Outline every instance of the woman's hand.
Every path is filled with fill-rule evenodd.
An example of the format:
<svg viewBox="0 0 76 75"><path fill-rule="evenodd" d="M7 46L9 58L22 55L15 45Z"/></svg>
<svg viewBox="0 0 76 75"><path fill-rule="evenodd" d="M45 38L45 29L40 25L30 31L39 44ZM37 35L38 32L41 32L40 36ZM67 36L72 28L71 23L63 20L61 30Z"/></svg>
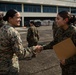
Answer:
<svg viewBox="0 0 76 75"><path fill-rule="evenodd" d="M60 60L60 63L63 65L65 65L65 60Z"/></svg>
<svg viewBox="0 0 76 75"><path fill-rule="evenodd" d="M38 54L39 53L43 50L43 47L40 45L36 45L38 46L35 46L35 50Z"/></svg>

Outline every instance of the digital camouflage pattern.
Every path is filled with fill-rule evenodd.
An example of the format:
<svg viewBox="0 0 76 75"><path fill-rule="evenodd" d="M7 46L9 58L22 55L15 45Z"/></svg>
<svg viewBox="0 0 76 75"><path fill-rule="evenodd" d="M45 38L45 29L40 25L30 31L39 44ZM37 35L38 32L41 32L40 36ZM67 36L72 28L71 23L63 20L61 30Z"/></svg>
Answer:
<svg viewBox="0 0 76 75"><path fill-rule="evenodd" d="M19 58L21 58L19 59L24 58L30 56L34 51L34 47L29 48L31 49L27 48L24 48L22 44L22 39L21 41L20 34L15 30L16 29L11 26L12 25L6 24L8 25L3 25L0 29L0 75L4 75L2 74L9 75L18 75L19 69L18 57Z"/></svg>
<svg viewBox="0 0 76 75"><path fill-rule="evenodd" d="M33 25L34 26L30 26L30 28L28 30L27 35L28 47L35 46L37 45L39 40L39 36L37 28Z"/></svg>
<svg viewBox="0 0 76 75"><path fill-rule="evenodd" d="M2 19L0 22L0 27L4 25L5 23Z"/></svg>
<svg viewBox="0 0 76 75"><path fill-rule="evenodd" d="M75 46L76 46L76 28L73 26L71 24L67 30L64 30L60 28L58 29L55 35L55 39L51 42L48 44L43 46L44 51L45 50L48 49L52 49L54 47L52 46L70 37L72 40ZM76 75L76 55L73 56L65 60L65 65L60 64L60 65L62 69L62 75Z"/></svg>

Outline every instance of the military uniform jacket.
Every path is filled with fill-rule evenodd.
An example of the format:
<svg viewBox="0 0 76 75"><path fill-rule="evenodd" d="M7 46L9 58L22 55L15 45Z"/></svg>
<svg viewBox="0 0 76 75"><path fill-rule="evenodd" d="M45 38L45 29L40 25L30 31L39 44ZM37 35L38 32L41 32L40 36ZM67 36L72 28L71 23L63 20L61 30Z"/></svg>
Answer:
<svg viewBox="0 0 76 75"><path fill-rule="evenodd" d="M4 72L5 73L9 71L9 70L14 71L19 71L19 67L18 58L24 58L30 55L33 51L33 47L29 48L31 49L27 48L24 48L22 44L22 39L21 41L20 34L14 29L16 28L14 28L9 24L5 25L3 25L0 29L0 72Z"/></svg>
<svg viewBox="0 0 76 75"><path fill-rule="evenodd" d="M70 37L72 40L75 46L76 46L76 28L75 27L71 25L72 26L68 26L70 27L66 30L64 30L60 28L58 29L55 35L55 39L48 44L44 45L43 48L44 50L48 49L52 49L54 47L52 46L62 41L63 40L64 40ZM65 60L66 64L67 65L72 64L76 64L76 55L72 56L74 57L70 57L70 58Z"/></svg>
<svg viewBox="0 0 76 75"><path fill-rule="evenodd" d="M37 28L35 26L31 26L28 30L27 35L27 41L30 43L34 42L38 42L39 38L39 36Z"/></svg>
<svg viewBox="0 0 76 75"><path fill-rule="evenodd" d="M0 27L4 25L5 23L2 19L0 22Z"/></svg>

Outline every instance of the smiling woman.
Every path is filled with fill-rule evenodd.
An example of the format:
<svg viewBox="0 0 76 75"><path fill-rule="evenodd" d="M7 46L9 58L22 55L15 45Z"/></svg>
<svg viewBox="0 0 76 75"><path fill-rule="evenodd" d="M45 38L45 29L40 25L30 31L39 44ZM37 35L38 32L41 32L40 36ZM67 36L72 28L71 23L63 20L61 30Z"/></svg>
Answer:
<svg viewBox="0 0 76 75"><path fill-rule="evenodd" d="M71 18L70 14L66 11L62 11L58 13L56 19L56 23L58 27L57 31L56 31L54 40L53 40L49 43L45 45L43 45L43 49L45 50L49 49L53 49L53 46L62 41L68 38L72 38L71 39L76 47L76 27L75 27L72 25L71 24L72 19ZM62 75L76 75L76 52L74 55L66 59L60 60L60 64L62 71ZM67 46L64 47L67 48ZM68 44L67 43L67 45L68 45ZM65 50L65 49L64 48L64 50Z"/></svg>
<svg viewBox="0 0 76 75"><path fill-rule="evenodd" d="M20 24L21 19L19 18L21 17L19 12L17 10L11 9L9 10L8 10L6 14L3 18L4 21L7 21L7 24L4 24L0 29L0 75L19 75L19 67L18 58L21 59L21 58L25 58L29 56L35 52L36 52L37 49L35 48L38 46L34 46L29 48L24 48L22 44L22 41L20 35L15 29L14 27L17 26L21 25Z"/></svg>
<svg viewBox="0 0 76 75"><path fill-rule="evenodd" d="M16 26L20 26L21 17L20 13L16 10L12 11L14 10L9 10L4 17L3 16L4 21L8 21L8 22L12 24L10 25Z"/></svg>

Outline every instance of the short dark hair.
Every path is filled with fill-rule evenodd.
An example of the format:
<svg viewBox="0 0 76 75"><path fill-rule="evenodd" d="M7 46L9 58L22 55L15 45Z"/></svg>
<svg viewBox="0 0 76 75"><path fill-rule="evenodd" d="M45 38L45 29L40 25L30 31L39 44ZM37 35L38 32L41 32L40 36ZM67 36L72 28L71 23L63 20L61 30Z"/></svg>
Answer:
<svg viewBox="0 0 76 75"><path fill-rule="evenodd" d="M30 24L31 22L34 26L35 24L35 22L34 21L30 21Z"/></svg>

